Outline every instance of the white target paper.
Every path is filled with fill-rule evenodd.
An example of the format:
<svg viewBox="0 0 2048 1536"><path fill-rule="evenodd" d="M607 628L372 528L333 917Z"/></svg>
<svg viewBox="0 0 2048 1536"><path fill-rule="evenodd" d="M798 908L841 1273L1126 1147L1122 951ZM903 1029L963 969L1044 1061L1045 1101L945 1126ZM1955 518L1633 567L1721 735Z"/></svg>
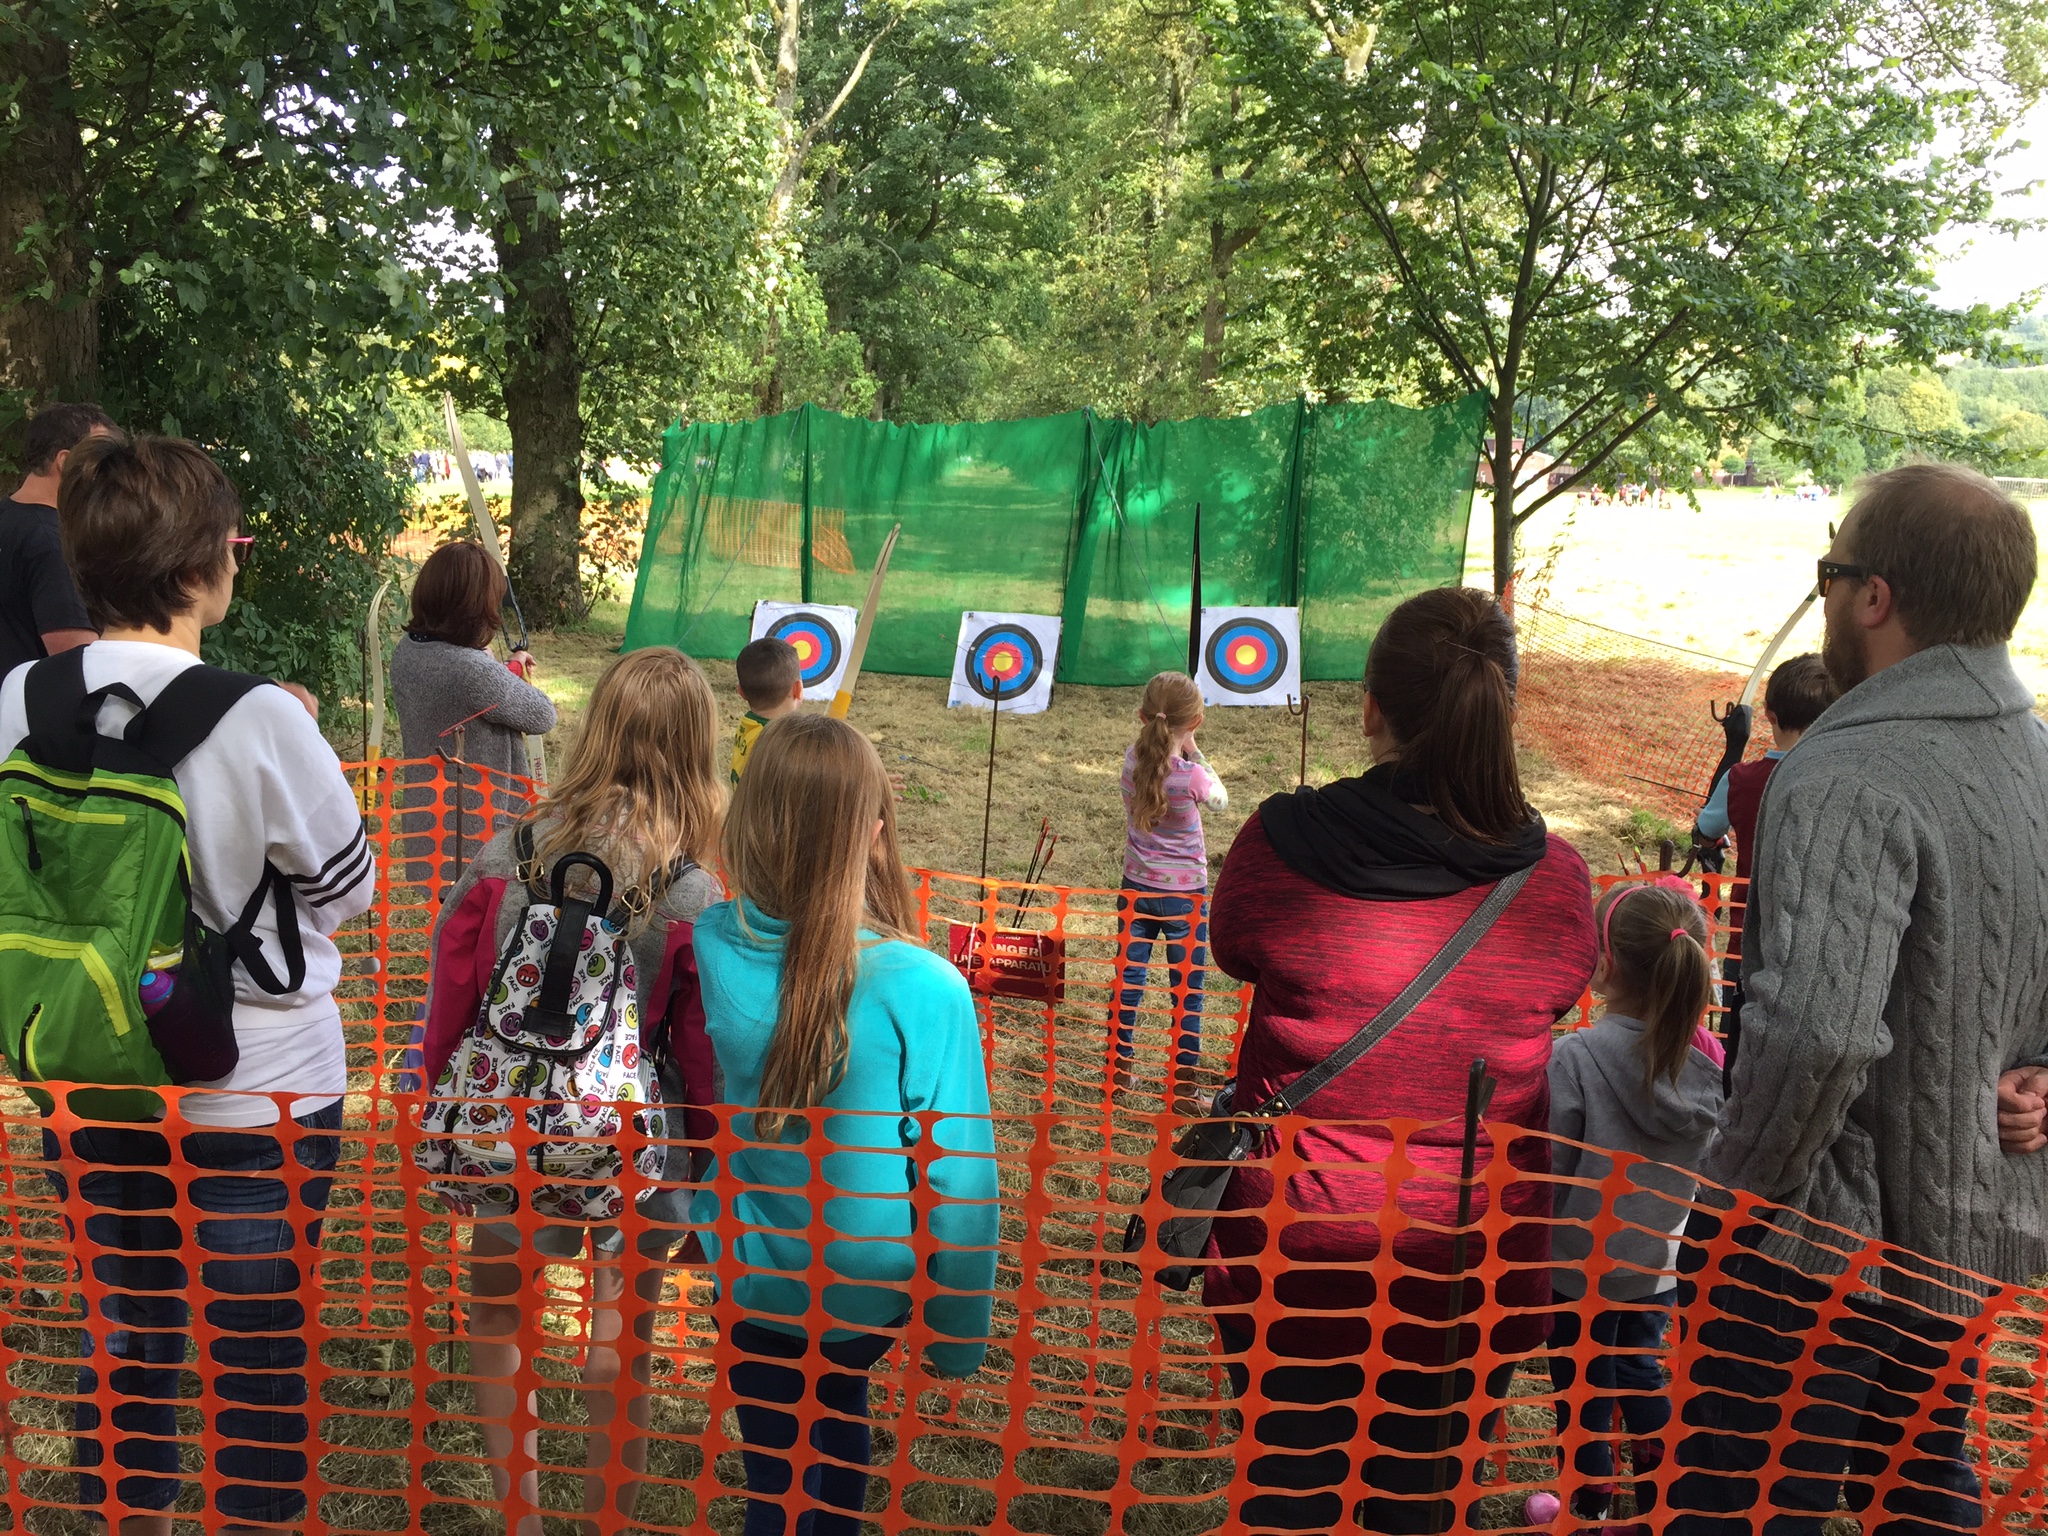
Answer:
<svg viewBox="0 0 2048 1536"><path fill-rule="evenodd" d="M948 707L995 708L999 691L1002 712L1035 713L1049 709L1061 624L1059 616L967 611L962 616L948 700Z"/></svg>
<svg viewBox="0 0 2048 1536"><path fill-rule="evenodd" d="M852 607L762 600L754 606L750 640L770 636L787 641L798 651L804 699L829 701L834 697L845 669L857 624L858 610Z"/></svg>
<svg viewBox="0 0 2048 1536"><path fill-rule="evenodd" d="M1198 680L1205 706L1278 705L1302 698L1300 659L1300 609L1288 607L1220 607L1201 610Z"/></svg>

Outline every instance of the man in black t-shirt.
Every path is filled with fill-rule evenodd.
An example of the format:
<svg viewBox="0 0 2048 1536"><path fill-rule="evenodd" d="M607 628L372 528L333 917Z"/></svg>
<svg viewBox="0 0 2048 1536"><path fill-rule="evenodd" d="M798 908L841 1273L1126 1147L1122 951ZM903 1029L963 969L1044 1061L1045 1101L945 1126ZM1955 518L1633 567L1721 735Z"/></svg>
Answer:
<svg viewBox="0 0 2048 1536"><path fill-rule="evenodd" d="M63 559L56 505L62 472L71 450L91 436L121 436L113 421L96 405L60 403L44 407L28 424L26 435L27 475L11 497L0 501L0 677L22 664L90 642L98 637Z"/></svg>

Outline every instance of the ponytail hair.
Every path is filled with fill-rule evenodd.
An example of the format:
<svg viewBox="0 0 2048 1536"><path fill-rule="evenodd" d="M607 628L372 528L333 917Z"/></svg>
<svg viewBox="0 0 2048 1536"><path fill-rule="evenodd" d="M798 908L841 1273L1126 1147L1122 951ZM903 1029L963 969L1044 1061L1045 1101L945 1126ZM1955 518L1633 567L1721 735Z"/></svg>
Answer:
<svg viewBox="0 0 2048 1536"><path fill-rule="evenodd" d="M1610 993L1648 1025L1643 1044L1646 1089L1662 1078L1676 1084L1711 1000L1712 975L1706 914L1688 885L1675 876L1648 884L1634 883L1617 886L1606 895L1595 914L1609 965Z"/></svg>
<svg viewBox="0 0 2048 1536"><path fill-rule="evenodd" d="M782 1112L819 1106L842 1079L850 1048L847 1015L857 978L863 925L886 938L917 942L911 896L898 850L891 789L877 749L856 728L829 716L794 714L767 725L753 750L724 824L722 854L732 888L769 917L787 923L776 1025L763 1064L754 1134L761 1140L780 1141L793 1117Z"/></svg>
<svg viewBox="0 0 2048 1536"><path fill-rule="evenodd" d="M1196 683L1183 672L1161 672L1149 680L1137 711L1142 723L1134 754L1133 785L1128 815L1139 832L1152 832L1168 811L1165 785L1175 737L1196 723L1202 714L1202 699Z"/></svg>
<svg viewBox="0 0 2048 1536"><path fill-rule="evenodd" d="M1514 743L1514 696L1518 660L1512 624L1493 596L1468 587L1445 587L1424 592L1400 604L1385 620L1371 644L1364 681L1399 746L1401 770L1445 827L1461 836L1489 844L1509 843L1534 816L1521 787Z"/></svg>

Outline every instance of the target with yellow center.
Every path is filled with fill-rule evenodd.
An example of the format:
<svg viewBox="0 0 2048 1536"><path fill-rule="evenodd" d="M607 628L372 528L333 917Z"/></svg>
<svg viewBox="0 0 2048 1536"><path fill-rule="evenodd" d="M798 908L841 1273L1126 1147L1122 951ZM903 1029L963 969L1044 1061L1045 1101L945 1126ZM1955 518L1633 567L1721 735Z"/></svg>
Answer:
<svg viewBox="0 0 2048 1536"><path fill-rule="evenodd" d="M813 612L797 612L783 616L768 627L767 635L789 643L797 654L801 679L805 689L817 687L830 677L838 666L843 647L837 628L830 620Z"/></svg>
<svg viewBox="0 0 2048 1536"><path fill-rule="evenodd" d="M1299 609L1268 608L1264 609L1205 609L1202 616L1203 641L1199 650L1202 689L1206 701L1218 704L1276 704L1300 693L1299 634Z"/></svg>
<svg viewBox="0 0 2048 1536"><path fill-rule="evenodd" d="M970 686L985 699L1018 699L1036 683L1044 667L1043 652L1036 637L1025 627L1009 623L990 624L972 639L968 647L967 678Z"/></svg>

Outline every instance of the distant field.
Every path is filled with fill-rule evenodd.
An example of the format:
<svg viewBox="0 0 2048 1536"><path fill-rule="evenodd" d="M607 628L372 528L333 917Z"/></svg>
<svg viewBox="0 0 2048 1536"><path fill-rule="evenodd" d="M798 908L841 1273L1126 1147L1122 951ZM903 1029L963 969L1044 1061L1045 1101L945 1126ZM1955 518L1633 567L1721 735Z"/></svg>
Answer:
<svg viewBox="0 0 2048 1536"><path fill-rule="evenodd" d="M1747 488L1701 492L1697 513L1675 496L1669 509L1584 504L1566 498L1541 512L1522 531L1522 566L1531 582L1563 538L1550 587L1550 604L1576 617L1738 663L1745 672L1812 584L1814 564L1829 544L1828 524L1841 516L1847 500L1801 501ZM2015 659L2037 696L2048 696L2048 603L2039 587L2014 640ZM1468 581L1491 584L1489 507L1477 503L1468 544ZM1821 624L1817 606L1788 643L1787 655L1819 648ZM2048 535L2048 499L2034 503L2037 536Z"/></svg>

